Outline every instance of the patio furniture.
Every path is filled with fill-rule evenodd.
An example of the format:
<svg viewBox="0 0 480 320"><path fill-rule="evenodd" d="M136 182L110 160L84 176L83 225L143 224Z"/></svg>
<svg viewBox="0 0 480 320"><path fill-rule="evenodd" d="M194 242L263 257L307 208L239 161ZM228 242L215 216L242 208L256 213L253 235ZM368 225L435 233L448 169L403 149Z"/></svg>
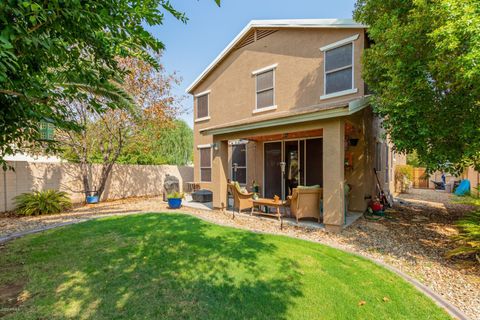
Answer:
<svg viewBox="0 0 480 320"><path fill-rule="evenodd" d="M252 206L251 211L251 215L256 214L267 216L272 216L277 217L278 220L281 221L282 215L280 209L281 208L285 209L285 201L279 200L275 201L274 199L260 198L256 199L250 199ZM257 206L262 206L271 207L275 208L275 213L265 213L261 211L260 210L255 212L254 208Z"/></svg>
<svg viewBox="0 0 480 320"><path fill-rule="evenodd" d="M320 224L321 217L321 200L323 197L323 188L317 187L301 187L294 188L292 196L289 197L290 203L290 208L291 214L296 218L297 224L299 219L308 218L313 218L317 219Z"/></svg>
<svg viewBox="0 0 480 320"><path fill-rule="evenodd" d="M208 202L212 202L213 197L213 193L209 190L203 189L196 191L191 194L192 198L193 201L196 202L204 203Z"/></svg>
<svg viewBox="0 0 480 320"><path fill-rule="evenodd" d="M230 193L232 194L234 201L233 207L239 211L237 212L241 212L243 210L252 208L252 204L250 200L252 199L253 193L244 191L237 182L233 182L228 184L228 188Z"/></svg>

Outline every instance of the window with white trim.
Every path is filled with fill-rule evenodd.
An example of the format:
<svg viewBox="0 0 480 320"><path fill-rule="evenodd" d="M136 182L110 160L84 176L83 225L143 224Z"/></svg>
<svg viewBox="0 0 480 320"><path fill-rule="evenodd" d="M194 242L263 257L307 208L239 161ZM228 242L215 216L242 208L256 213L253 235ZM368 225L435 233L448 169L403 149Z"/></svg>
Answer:
<svg viewBox="0 0 480 320"><path fill-rule="evenodd" d="M325 82L324 91L326 95L354 89L353 60L353 42L338 47L327 50L325 50L325 62L324 66L325 74Z"/></svg>
<svg viewBox="0 0 480 320"><path fill-rule="evenodd" d="M275 91L274 86L274 82L275 74L274 76L275 69L272 69L256 74L256 108L257 110L275 106L274 91Z"/></svg>
<svg viewBox="0 0 480 320"><path fill-rule="evenodd" d="M200 156L200 178L201 182L211 182L211 175L212 167L211 169L212 159L212 148L210 147L199 148Z"/></svg>
<svg viewBox="0 0 480 320"><path fill-rule="evenodd" d="M245 143L238 143L232 145L232 171L231 173L232 181L236 181L241 184L247 184L247 160L246 156L247 150ZM234 170L236 166L236 171Z"/></svg>
<svg viewBox="0 0 480 320"><path fill-rule="evenodd" d="M200 95L196 97L197 101L197 119L201 119L206 118L209 116L209 95L207 92L206 94Z"/></svg>

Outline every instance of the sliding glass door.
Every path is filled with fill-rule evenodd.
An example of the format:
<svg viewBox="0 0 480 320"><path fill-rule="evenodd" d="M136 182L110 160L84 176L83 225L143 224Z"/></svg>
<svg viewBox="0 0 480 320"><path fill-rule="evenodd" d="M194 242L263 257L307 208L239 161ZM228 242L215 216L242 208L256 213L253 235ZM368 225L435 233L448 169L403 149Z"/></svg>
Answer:
<svg viewBox="0 0 480 320"><path fill-rule="evenodd" d="M305 159L305 173L306 179L305 184L310 186L314 185L318 185L323 186L323 142L322 138L306 139L305 142L306 146Z"/></svg>
<svg viewBox="0 0 480 320"><path fill-rule="evenodd" d="M271 143L265 143L264 146L264 196L267 198L273 198L276 194L281 198L282 188L282 181L280 163L282 160L282 142L273 142Z"/></svg>

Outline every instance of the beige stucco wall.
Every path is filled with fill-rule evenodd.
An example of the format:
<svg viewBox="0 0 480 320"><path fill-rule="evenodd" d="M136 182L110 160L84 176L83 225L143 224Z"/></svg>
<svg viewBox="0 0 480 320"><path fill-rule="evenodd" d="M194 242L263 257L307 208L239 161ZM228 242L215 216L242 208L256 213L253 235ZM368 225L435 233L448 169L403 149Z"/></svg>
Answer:
<svg viewBox="0 0 480 320"><path fill-rule="evenodd" d="M51 189L64 191L68 192L75 203L84 201L83 187L81 182L79 165L71 163L36 163L17 161L8 163L15 169L4 172L3 177L0 177L0 211L12 210L14 206L13 198L21 193ZM138 196L152 196L162 194L164 177L168 174L179 178L181 187L184 182L193 181L193 168L185 166L153 165L115 165L106 186L102 199L117 199ZM95 182L99 175L100 167L94 164L91 171Z"/></svg>
<svg viewBox="0 0 480 320"><path fill-rule="evenodd" d="M243 119L250 119L254 122L256 117L266 113L252 114L255 107L255 77L251 72L270 65L278 64L275 70L275 102L278 110L269 112L273 113L290 109L306 107L323 103L330 103L363 97L364 91L364 83L361 77L361 66L360 61L365 39L363 29L334 29L323 28L319 29L282 29L247 46L234 51L225 58L192 92L196 94L209 90L209 106L210 120L194 123L194 145L210 144L213 140L211 136L200 135L199 130L209 127ZM323 64L324 54L319 48L357 34L359 38L354 42L354 87L358 89L358 93L336 98L320 100L320 96L324 94L324 83ZM195 180L199 182L199 152L195 147L194 154ZM196 102L194 98L194 117L196 114ZM209 184L203 185L208 188Z"/></svg>

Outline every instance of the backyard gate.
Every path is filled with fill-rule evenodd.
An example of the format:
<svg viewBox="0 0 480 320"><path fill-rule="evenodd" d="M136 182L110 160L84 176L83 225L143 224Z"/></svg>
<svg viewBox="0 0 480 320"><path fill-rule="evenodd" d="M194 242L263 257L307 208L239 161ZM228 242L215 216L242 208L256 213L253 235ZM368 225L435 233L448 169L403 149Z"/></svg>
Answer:
<svg viewBox="0 0 480 320"><path fill-rule="evenodd" d="M429 188L429 184L428 177L426 174L426 169L424 168L413 168L413 187L416 188L424 189Z"/></svg>

